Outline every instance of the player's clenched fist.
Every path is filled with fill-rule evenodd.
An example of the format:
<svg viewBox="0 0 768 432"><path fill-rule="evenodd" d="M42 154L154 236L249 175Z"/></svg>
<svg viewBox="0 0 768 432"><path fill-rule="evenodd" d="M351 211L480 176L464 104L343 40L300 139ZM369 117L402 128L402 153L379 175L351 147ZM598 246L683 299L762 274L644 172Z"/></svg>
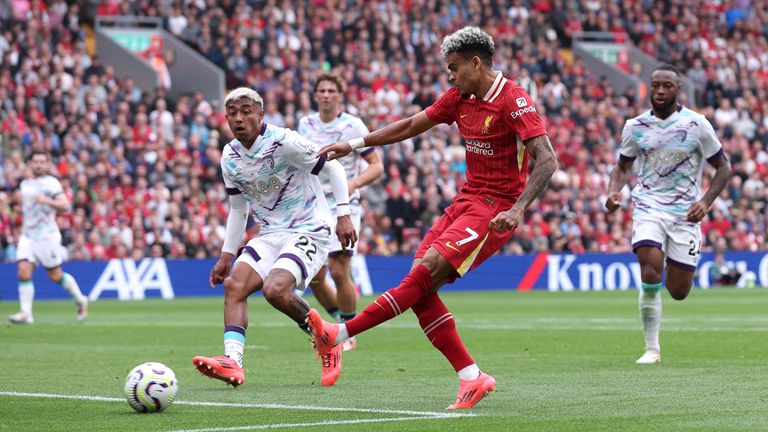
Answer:
<svg viewBox="0 0 768 432"><path fill-rule="evenodd" d="M490 228L495 230L501 234L516 228L522 220L524 215L523 210L514 207L497 215L490 221Z"/></svg>
<svg viewBox="0 0 768 432"><path fill-rule="evenodd" d="M612 213L616 211L620 206L620 192L613 192L608 195L605 205L608 211Z"/></svg>
<svg viewBox="0 0 768 432"><path fill-rule="evenodd" d="M228 276L230 269L232 258L231 254L226 254L228 256L224 256L225 254L222 255L211 270L209 282L211 287L213 287L218 284L223 283L224 279Z"/></svg>
<svg viewBox="0 0 768 432"><path fill-rule="evenodd" d="M706 215L708 208L704 201L697 201L688 209L687 214L687 221L696 223L701 221Z"/></svg>

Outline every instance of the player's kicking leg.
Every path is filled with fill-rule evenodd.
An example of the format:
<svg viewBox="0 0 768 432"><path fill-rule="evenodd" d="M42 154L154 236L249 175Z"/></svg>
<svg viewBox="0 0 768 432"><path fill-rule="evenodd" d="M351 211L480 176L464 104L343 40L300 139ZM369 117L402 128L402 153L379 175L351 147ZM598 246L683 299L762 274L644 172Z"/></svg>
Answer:
<svg viewBox="0 0 768 432"><path fill-rule="evenodd" d="M333 324L323 321L318 312L312 308L306 318L312 332L315 346L320 354L329 352L351 336L358 334L398 315L412 306L416 306L415 312L419 318L425 333L432 329L436 331L435 339L442 339L439 348L455 367L460 377L460 388L456 401L447 409L461 409L470 408L495 389L495 379L482 373L472 360L458 335L451 315L436 295L431 296L430 289L440 287L453 269L434 249L430 249L421 263L415 266L398 287L389 290L362 311L357 318L342 324ZM432 300L419 306L421 299L426 297ZM439 281L433 285L433 279ZM431 314L423 314L426 310ZM432 314L437 314L432 320Z"/></svg>

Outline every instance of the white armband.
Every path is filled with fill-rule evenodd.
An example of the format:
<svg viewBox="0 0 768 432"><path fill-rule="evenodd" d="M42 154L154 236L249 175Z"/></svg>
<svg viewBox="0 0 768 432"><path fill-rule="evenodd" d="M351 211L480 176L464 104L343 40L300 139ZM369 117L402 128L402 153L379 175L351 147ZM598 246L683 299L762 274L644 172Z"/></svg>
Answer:
<svg viewBox="0 0 768 432"><path fill-rule="evenodd" d="M357 149L365 147L365 141L363 137L357 137L359 138L354 138L348 141L352 150L357 150Z"/></svg>
<svg viewBox="0 0 768 432"><path fill-rule="evenodd" d="M339 218L337 217L349 216L351 213L350 208L350 204L348 203L337 203L336 206L336 217Z"/></svg>

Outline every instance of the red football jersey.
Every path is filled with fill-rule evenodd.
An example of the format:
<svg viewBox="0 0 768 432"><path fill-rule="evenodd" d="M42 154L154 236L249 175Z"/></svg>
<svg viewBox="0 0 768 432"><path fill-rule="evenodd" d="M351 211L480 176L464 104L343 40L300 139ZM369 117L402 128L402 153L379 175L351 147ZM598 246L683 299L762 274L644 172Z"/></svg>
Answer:
<svg viewBox="0 0 768 432"><path fill-rule="evenodd" d="M487 94L481 100L473 96L464 99L455 87L449 90L424 111L432 121L449 124L456 122L466 146L466 182L460 193L496 197L509 200L516 200L524 189L527 178L528 154L521 142L547 133L545 127L536 110L534 103L526 91L515 83L504 78L500 72Z"/></svg>

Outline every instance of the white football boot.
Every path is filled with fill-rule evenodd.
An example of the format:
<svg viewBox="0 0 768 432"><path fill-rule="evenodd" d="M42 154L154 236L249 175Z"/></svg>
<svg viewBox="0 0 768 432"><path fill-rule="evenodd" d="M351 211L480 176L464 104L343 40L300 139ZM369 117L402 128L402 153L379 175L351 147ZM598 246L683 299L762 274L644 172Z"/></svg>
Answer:
<svg viewBox="0 0 768 432"><path fill-rule="evenodd" d="M637 358L636 364L656 364L660 363L660 353L658 350L648 349L638 360Z"/></svg>
<svg viewBox="0 0 768 432"><path fill-rule="evenodd" d="M15 314L8 317L8 321L13 324L33 324L33 320L32 316L30 316L21 312L19 312Z"/></svg>

